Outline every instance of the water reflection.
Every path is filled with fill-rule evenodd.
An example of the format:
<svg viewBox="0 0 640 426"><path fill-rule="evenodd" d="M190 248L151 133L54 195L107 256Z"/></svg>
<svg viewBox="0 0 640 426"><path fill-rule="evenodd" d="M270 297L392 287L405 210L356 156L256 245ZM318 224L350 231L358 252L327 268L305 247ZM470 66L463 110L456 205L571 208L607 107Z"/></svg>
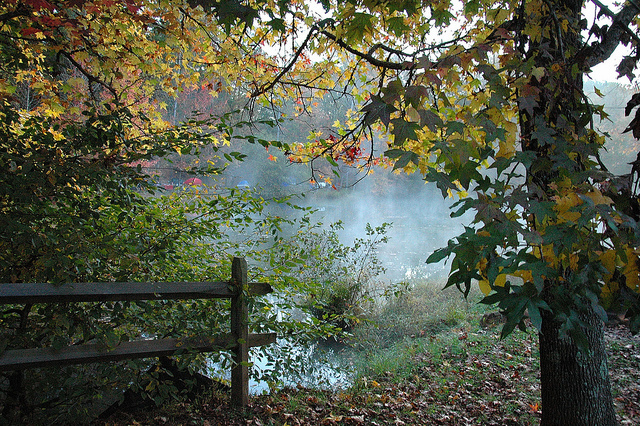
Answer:
<svg viewBox="0 0 640 426"><path fill-rule="evenodd" d="M339 343L333 343L321 342L303 345L288 339L278 339L277 343L264 348L252 348L251 360L254 364L252 368L256 371L255 379L250 380L250 392L254 394L269 392L271 387L279 388L294 386L299 386L311 388L332 389L346 387L351 384L354 376L354 370L352 360L352 350L348 347Z"/></svg>
<svg viewBox="0 0 640 426"><path fill-rule="evenodd" d="M252 363L249 390L250 394L259 394L268 393L273 389L300 386L307 388L332 389L344 388L351 385L355 374L352 360L353 352L350 348L340 343L323 341L309 344L301 344L291 339L282 338L277 340L276 344L269 345L261 348L251 348L249 358ZM209 364L209 375L230 381L231 375L228 361Z"/></svg>

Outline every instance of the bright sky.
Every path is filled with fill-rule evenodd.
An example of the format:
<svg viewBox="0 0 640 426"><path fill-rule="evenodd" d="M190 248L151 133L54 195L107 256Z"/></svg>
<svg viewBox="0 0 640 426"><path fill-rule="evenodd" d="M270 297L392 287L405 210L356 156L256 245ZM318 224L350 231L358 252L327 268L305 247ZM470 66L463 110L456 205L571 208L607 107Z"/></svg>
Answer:
<svg viewBox="0 0 640 426"><path fill-rule="evenodd" d="M618 48L610 58L603 63L593 67L590 77L593 81L608 82L617 82L623 84L628 84L630 83L627 77L618 78L618 74L616 70L617 66L624 55L625 50ZM638 71L637 68L635 74L638 75Z"/></svg>

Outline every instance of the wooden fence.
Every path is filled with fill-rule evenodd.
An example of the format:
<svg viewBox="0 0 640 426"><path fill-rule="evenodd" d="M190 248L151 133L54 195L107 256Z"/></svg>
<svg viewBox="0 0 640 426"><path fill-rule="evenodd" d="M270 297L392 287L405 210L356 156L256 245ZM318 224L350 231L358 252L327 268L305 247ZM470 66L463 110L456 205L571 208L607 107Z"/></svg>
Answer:
<svg viewBox="0 0 640 426"><path fill-rule="evenodd" d="M249 359L248 348L275 343L276 333L252 334L248 333L248 318L247 295L264 295L273 291L267 283L248 283L246 261L242 258L233 258L232 274L230 282L178 282L132 283L78 283L58 285L38 283L16 283L0 284L0 304L19 304L153 300L176 300L231 298L231 333L214 336L207 335L191 337L123 342L111 349L101 344L87 344L65 347L57 350L52 348L13 349L5 351L0 357L0 371L14 370L41 367L120 360L125 359L166 356L185 351L210 352L231 349L234 362L231 377L231 404L240 408L248 404Z"/></svg>

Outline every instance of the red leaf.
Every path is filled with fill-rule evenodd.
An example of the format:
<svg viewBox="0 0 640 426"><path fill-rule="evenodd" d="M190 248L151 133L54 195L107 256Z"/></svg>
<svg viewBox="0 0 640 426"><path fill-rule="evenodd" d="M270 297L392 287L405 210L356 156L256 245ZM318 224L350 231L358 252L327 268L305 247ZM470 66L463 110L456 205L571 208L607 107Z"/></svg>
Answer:
<svg viewBox="0 0 640 426"><path fill-rule="evenodd" d="M24 28L20 31L23 36L27 37L33 35L33 34L43 32L39 29L31 27L26 27L28 28Z"/></svg>
<svg viewBox="0 0 640 426"><path fill-rule="evenodd" d="M42 9L46 9L50 11L51 11L55 10L55 6L49 2L45 0L26 0L25 3L33 8L34 11L38 11Z"/></svg>
<svg viewBox="0 0 640 426"><path fill-rule="evenodd" d="M137 12L142 8L133 1L127 1L126 4L128 10L133 14L137 14Z"/></svg>

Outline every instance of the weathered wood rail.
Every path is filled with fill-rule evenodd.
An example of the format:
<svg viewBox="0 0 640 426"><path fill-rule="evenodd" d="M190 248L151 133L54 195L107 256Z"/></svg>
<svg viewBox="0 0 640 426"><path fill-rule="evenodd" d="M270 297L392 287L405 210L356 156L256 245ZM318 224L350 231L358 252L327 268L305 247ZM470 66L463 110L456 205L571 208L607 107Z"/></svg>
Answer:
<svg viewBox="0 0 640 426"><path fill-rule="evenodd" d="M78 283L58 285L43 283L24 283L0 284L0 304L58 303L147 300L177 300L227 298L231 299L231 333L211 337L209 335L124 342L112 348L99 344L86 344L55 349L50 348L12 349L0 354L0 371L119 360L137 358L168 356L184 351L210 352L231 349L234 362L231 373L231 405L242 407L248 404L249 361L248 348L275 343L276 333L250 334L248 330L248 318L247 295L264 295L273 291L267 283L248 283L246 261L242 258L233 258L232 275L230 282L165 282L143 283Z"/></svg>

